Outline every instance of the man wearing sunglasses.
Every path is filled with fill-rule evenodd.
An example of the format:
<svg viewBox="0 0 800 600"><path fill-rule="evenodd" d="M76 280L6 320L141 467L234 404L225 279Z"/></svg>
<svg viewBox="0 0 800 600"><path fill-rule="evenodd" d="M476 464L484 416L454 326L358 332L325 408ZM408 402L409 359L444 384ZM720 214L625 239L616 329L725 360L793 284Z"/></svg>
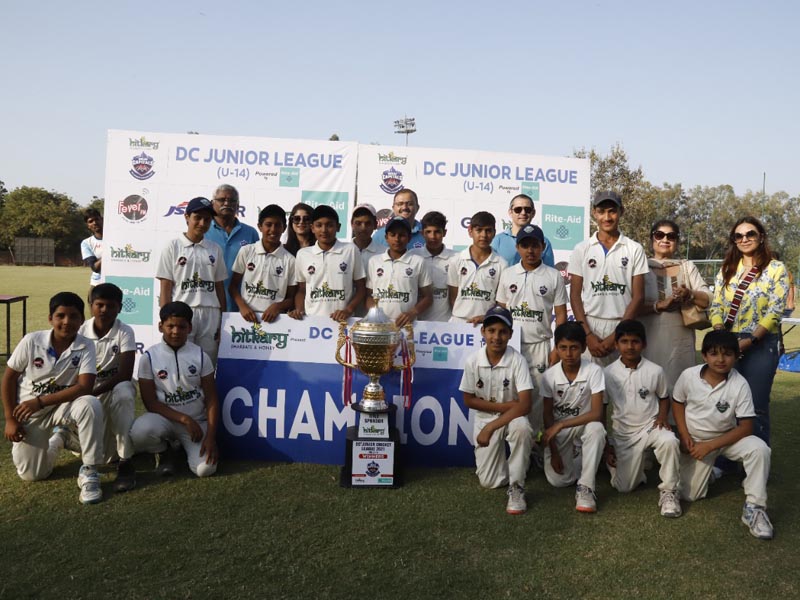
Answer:
<svg viewBox="0 0 800 600"><path fill-rule="evenodd" d="M239 212L239 194L236 188L227 184L222 184L216 190L213 197L213 208L216 213L205 238L214 242L222 248L224 260L228 274L224 284L227 306L224 310L235 313L238 309L228 290L233 273L233 265L241 247L261 241L259 234L255 228L240 222L237 216Z"/></svg>
<svg viewBox="0 0 800 600"><path fill-rule="evenodd" d="M496 235L491 245L493 250L507 261L510 266L520 262L520 256L517 251L516 244L516 236L521 229L530 224L536 213L533 200L528 195L519 194L510 201L508 213L511 220L511 231L506 230ZM554 257L552 247L548 239L544 237L544 249L542 255L542 261L546 266L554 267Z"/></svg>

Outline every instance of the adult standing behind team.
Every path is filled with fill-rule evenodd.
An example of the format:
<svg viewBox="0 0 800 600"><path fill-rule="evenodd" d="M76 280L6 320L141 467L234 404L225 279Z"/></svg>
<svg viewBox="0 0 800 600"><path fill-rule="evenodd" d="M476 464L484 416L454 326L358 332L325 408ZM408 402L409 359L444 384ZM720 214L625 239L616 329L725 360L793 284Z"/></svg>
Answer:
<svg viewBox="0 0 800 600"><path fill-rule="evenodd" d="M232 312L237 311L238 308L228 290L233 273L233 264L241 247L261 241L256 229L244 223L240 222L237 216L239 209L239 194L236 188L228 184L222 184L216 190L213 197L213 206L216 213L205 238L218 244L223 252L223 259L227 269L228 275L224 282L226 301L226 310Z"/></svg>
<svg viewBox="0 0 800 600"><path fill-rule="evenodd" d="M394 196L392 209L394 216L399 216L406 219L411 229L411 237L407 246L407 250L423 248L425 245L425 240L422 234L422 224L414 218L419 211L419 204L417 194L412 190L407 188L397 192ZM376 230L373 236L373 241L387 248L385 227L381 227L380 229Z"/></svg>
<svg viewBox="0 0 800 600"><path fill-rule="evenodd" d="M505 230L496 235L492 242L492 249L506 260L510 266L520 263L520 256L517 250L517 244L516 237L520 229L530 224L536 213L533 199L525 194L518 194L512 198L509 207L508 214L511 220L511 231ZM544 241L544 249L542 255L542 262L549 267L554 267L554 255L550 241L545 236Z"/></svg>

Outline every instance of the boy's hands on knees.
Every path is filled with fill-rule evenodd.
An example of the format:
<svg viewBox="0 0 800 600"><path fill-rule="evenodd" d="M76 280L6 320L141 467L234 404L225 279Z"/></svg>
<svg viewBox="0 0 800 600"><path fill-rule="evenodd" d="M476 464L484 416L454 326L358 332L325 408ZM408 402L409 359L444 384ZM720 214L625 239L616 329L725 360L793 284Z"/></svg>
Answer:
<svg viewBox="0 0 800 600"><path fill-rule="evenodd" d="M203 430L196 421L187 415L184 415L184 418L182 419L182 423L186 428L193 442L199 442L203 437Z"/></svg>
<svg viewBox="0 0 800 600"><path fill-rule="evenodd" d="M199 452L200 456L206 456L206 464L216 464L218 460L218 448L215 440L212 436L206 435L201 445Z"/></svg>
<svg viewBox="0 0 800 600"><path fill-rule="evenodd" d="M11 442L19 442L23 440L25 436L25 431L23 427L16 419L13 418L6 421L4 433L6 439Z"/></svg>
<svg viewBox="0 0 800 600"><path fill-rule="evenodd" d="M671 431L672 429L667 419L662 419L661 417L657 417L653 424L653 429L662 429L666 430Z"/></svg>
<svg viewBox="0 0 800 600"><path fill-rule="evenodd" d="M495 429L491 424L487 424L481 431L476 438L476 442L479 446L484 447L488 446Z"/></svg>
<svg viewBox="0 0 800 600"><path fill-rule="evenodd" d="M714 450L714 448L710 442L694 442L689 452L691 456L697 460L701 460Z"/></svg>
<svg viewBox="0 0 800 600"><path fill-rule="evenodd" d="M683 453L691 453L694 445L694 441L688 434L684 435L679 434L680 448Z"/></svg>
<svg viewBox="0 0 800 600"><path fill-rule="evenodd" d="M560 422L554 424L545 430L541 443L542 447L548 445L556 436L562 429L562 426Z"/></svg>
<svg viewBox="0 0 800 600"><path fill-rule="evenodd" d="M607 465L615 468L617 464L617 459L614 447L607 443L604 449L604 459Z"/></svg>
<svg viewBox="0 0 800 600"><path fill-rule="evenodd" d="M563 474L564 469L562 460L559 451L551 449L551 455L550 460L551 466L557 474Z"/></svg>
<svg viewBox="0 0 800 600"><path fill-rule="evenodd" d="M29 418L41 408L40 402L38 398L24 401L13 408L13 416L18 422L22 423L26 422Z"/></svg>

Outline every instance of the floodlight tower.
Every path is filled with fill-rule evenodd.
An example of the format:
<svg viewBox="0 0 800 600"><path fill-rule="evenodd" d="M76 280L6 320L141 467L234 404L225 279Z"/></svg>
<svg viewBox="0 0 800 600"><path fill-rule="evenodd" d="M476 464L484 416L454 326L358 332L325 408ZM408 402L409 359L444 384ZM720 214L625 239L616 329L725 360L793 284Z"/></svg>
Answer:
<svg viewBox="0 0 800 600"><path fill-rule="evenodd" d="M404 119L394 120L395 133L401 134L405 134L406 138L406 146L408 146L408 138L409 134L416 132L415 118L409 118L404 116Z"/></svg>

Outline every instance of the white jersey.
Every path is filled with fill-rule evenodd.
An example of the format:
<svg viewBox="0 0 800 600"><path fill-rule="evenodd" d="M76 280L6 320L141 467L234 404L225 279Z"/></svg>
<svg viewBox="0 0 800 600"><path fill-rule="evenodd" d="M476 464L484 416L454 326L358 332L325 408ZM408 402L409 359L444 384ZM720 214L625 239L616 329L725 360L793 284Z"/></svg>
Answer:
<svg viewBox="0 0 800 600"><path fill-rule="evenodd" d="M700 376L707 365L703 364L684 370L675 384L673 391L673 400L685 405L685 418L689 434L694 440L704 441L716 438L737 427L737 419L755 417L751 390L745 378L734 369L730 371L727 378L714 387Z"/></svg>
<svg viewBox="0 0 800 600"><path fill-rule="evenodd" d="M658 415L660 399L668 397L668 392L665 373L662 367L642 357L637 367L632 369L625 366L619 358L604 369L606 392L604 400L612 406L612 421L615 435L628 436L638 434L644 428L651 425Z"/></svg>
<svg viewBox="0 0 800 600"><path fill-rule="evenodd" d="M418 317L421 321L432 321L447 322L451 316L451 311L449 302L448 277L449 266L452 258L457 253L446 248L442 248L441 252L437 255L432 255L426 247L408 251L422 257L427 265L431 276L433 301L432 306Z"/></svg>
<svg viewBox="0 0 800 600"><path fill-rule="evenodd" d="M262 241L243 246L239 251L233 265L233 271L242 275L240 290L241 295L251 310L262 314L272 304L286 299L287 288L297 284L295 272L295 257L281 245L274 251L270 253L265 250Z"/></svg>
<svg viewBox="0 0 800 600"><path fill-rule="evenodd" d="M387 250L383 254L373 257L370 261L368 269L366 286L377 300L378 305L389 318L395 319L415 306L418 300L419 289L433 284L426 264L422 257L407 252L397 259L392 259Z"/></svg>
<svg viewBox="0 0 800 600"><path fill-rule="evenodd" d="M490 255L483 263L477 265L471 256L469 247L452 257L448 271L448 286L459 288L452 312L453 316L462 320L484 315L487 311L495 305L496 293L502 271L508 266L506 261L493 250Z"/></svg>
<svg viewBox="0 0 800 600"><path fill-rule="evenodd" d="M227 271L220 246L205 238L198 243L191 242L185 235L170 240L162 252L156 272L156 278L173 281L173 292L171 300L184 302L191 307L199 307L220 308L219 301L215 289L216 282L222 283L227 277Z"/></svg>
<svg viewBox="0 0 800 600"><path fill-rule="evenodd" d="M594 317L606 319L621 319L632 299L632 281L634 276L650 272L643 246L620 233L619 238L607 253L594 233L590 238L579 243L572 252L569 261L569 273L583 277L583 288L581 294L585 314Z"/></svg>
<svg viewBox="0 0 800 600"><path fill-rule="evenodd" d="M519 326L521 330L521 342L525 344L537 343L552 338L551 324L554 306L565 306L567 302L566 289L560 271L541 263L535 270L527 271L520 262L503 271L497 291L497 301L504 304L512 314L515 326Z"/></svg>
<svg viewBox="0 0 800 600"><path fill-rule="evenodd" d="M82 240L80 248L83 261L91 257L102 259L103 251L103 239L98 239L93 235L83 240ZM90 277L90 286L95 286L104 282L104 279L101 268L101 272L96 272L92 271Z"/></svg>
<svg viewBox="0 0 800 600"><path fill-rule="evenodd" d="M361 255L364 272L366 277L368 269L369 262L374 256L382 254L386 249L386 247L379 244L376 241L372 240L368 246L363 249L358 248L355 244L353 244Z"/></svg>
<svg viewBox="0 0 800 600"><path fill-rule="evenodd" d="M117 319L109 331L102 338L98 338L94 328L94 317L82 323L79 333L94 343L96 355L97 385L112 377L116 376L119 370L119 362L120 354L127 352L135 352L136 348L135 335L131 327Z"/></svg>
<svg viewBox="0 0 800 600"><path fill-rule="evenodd" d="M38 396L56 393L75 384L79 375L86 374L96 374L96 355L93 343L79 333L69 347L57 358L51 343L52 329L28 333L19 343L8 360L7 366L21 374L18 380L18 403L34 399Z"/></svg>
<svg viewBox="0 0 800 600"><path fill-rule="evenodd" d="M571 383L564 373L560 362L546 370L542 377L541 386L541 397L546 398L551 398L554 405L553 409L555 422L578 416L591 411L591 395L605 391L605 382L602 367L582 358L577 376Z"/></svg>
<svg viewBox="0 0 800 600"><path fill-rule="evenodd" d="M163 341L147 349L139 362L138 379L154 380L157 400L175 410L189 416L195 420L207 420L201 378L214 373L214 366L208 355L196 344L188 342L176 350Z"/></svg>
<svg viewBox="0 0 800 600"><path fill-rule="evenodd" d="M305 283L305 312L309 315L328 316L334 312L345 308L354 295L354 282L365 278L362 259L355 245L351 243L344 243L337 240L330 250L324 252L316 242L313 246L299 249L295 264L297 283Z"/></svg>
<svg viewBox="0 0 800 600"><path fill-rule="evenodd" d="M519 396L519 392L534 389L527 362L521 354L509 346L498 364L493 367L490 363L486 354L486 349L482 348L468 356L465 362L462 378L459 388L460 391L472 394L481 399L491 402L501 403L516 400ZM476 417L483 419L494 419L498 413L479 411L475 411Z"/></svg>

